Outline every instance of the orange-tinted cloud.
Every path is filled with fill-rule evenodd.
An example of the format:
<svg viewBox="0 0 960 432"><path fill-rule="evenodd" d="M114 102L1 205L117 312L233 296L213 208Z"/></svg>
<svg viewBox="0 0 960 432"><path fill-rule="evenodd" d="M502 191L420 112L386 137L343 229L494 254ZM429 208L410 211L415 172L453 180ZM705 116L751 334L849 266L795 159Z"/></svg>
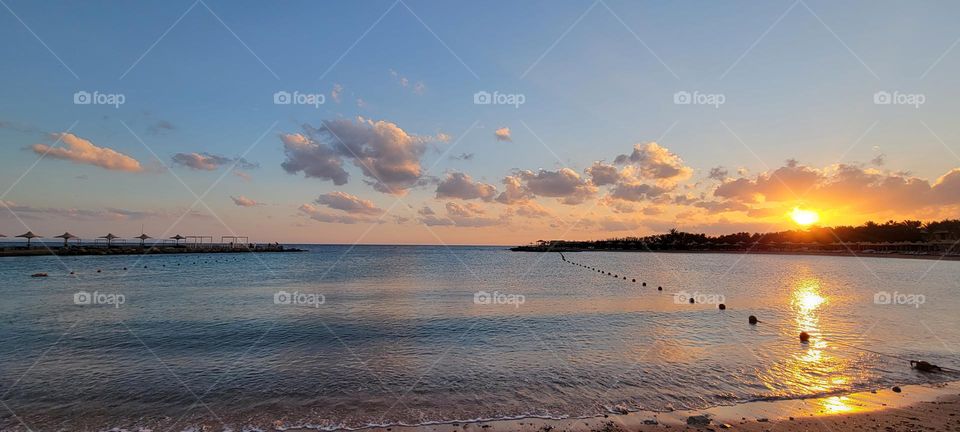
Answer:
<svg viewBox="0 0 960 432"><path fill-rule="evenodd" d="M131 172L138 172L143 171L143 167L136 159L106 147L98 147L88 140L79 137L71 133L52 133L52 137L62 143L64 147L50 146L43 144L35 144L30 147L35 153L55 158L67 160L80 164L93 165L104 169Z"/></svg>

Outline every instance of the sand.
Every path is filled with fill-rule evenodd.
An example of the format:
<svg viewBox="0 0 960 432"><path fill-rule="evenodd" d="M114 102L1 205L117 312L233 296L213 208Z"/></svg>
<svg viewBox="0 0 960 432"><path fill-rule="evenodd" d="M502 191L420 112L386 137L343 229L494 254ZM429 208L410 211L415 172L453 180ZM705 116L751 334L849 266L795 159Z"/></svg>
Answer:
<svg viewBox="0 0 960 432"><path fill-rule="evenodd" d="M622 415L612 414L592 418L558 420L530 419L444 424L410 427L392 426L366 429L373 432L493 432L497 431L542 432L685 431L716 431L731 430L765 432L815 431L832 432L859 431L960 431L960 381L934 385L919 385L903 386L900 393L889 389L819 398L754 402L693 411L676 411L667 413L635 412Z"/></svg>

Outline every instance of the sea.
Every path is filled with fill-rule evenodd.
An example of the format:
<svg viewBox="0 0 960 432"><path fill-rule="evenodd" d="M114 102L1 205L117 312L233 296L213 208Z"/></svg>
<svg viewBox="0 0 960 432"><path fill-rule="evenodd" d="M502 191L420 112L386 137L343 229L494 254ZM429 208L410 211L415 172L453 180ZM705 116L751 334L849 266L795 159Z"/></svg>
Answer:
<svg viewBox="0 0 960 432"><path fill-rule="evenodd" d="M761 400L796 399L958 379L954 374L926 374L909 368L912 359L960 369L960 262L900 258L702 253L579 252L566 254L514 252L502 247L334 245L301 245L305 252L0 258L0 430L149 430L153 431L314 429L349 430L381 425L416 425L532 417L553 418L591 417L619 411L696 409Z"/></svg>

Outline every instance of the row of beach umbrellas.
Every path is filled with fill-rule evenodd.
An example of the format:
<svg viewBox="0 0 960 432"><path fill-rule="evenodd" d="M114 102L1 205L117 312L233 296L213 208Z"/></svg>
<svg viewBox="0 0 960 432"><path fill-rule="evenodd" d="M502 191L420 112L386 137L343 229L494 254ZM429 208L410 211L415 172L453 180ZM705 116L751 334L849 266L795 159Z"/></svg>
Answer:
<svg viewBox="0 0 960 432"><path fill-rule="evenodd" d="M37 238L42 238L42 236L36 235L31 230L23 234L14 237L27 239L28 248L31 244L32 239ZM62 238L64 242L65 247L70 239L79 239L79 237L67 232L64 233L53 238ZM109 247L113 240L121 237L115 235L109 232L106 236L97 237L106 240ZM142 247L147 239L152 239L152 237L142 233L142 234L133 238L141 240L140 244ZM178 243L182 240L187 239L179 234L169 238ZM0 237L8 237L2 234L1 233Z"/></svg>

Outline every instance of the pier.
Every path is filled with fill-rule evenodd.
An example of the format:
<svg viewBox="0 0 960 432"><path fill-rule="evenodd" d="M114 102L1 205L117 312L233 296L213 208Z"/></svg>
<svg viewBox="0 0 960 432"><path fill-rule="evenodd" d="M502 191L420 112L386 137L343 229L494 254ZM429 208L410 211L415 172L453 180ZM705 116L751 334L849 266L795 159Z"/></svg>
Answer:
<svg viewBox="0 0 960 432"><path fill-rule="evenodd" d="M53 237L65 240L61 246L53 246L42 243L38 246L31 241L42 237L31 232L16 237L28 239L26 245L4 245L0 242L0 257L38 256L131 255L156 254L200 254L223 253L261 253L304 252L304 250L285 246L278 243L251 243L246 236L223 236L219 243L215 243L212 236L200 235L182 236L178 234L166 240L149 243L145 241L152 238L142 233L133 239L139 240L135 244L116 240L121 238L111 233L95 239L92 243L81 243L80 238L69 233Z"/></svg>

